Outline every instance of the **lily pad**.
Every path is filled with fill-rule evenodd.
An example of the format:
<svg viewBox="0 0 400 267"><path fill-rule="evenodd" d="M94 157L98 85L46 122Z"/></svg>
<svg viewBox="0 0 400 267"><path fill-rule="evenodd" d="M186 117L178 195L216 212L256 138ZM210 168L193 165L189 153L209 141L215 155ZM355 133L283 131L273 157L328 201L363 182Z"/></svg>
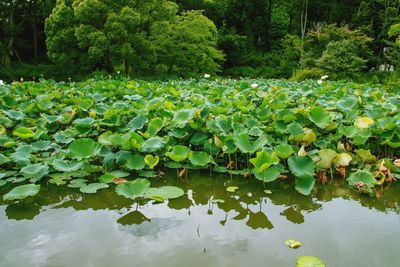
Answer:
<svg viewBox="0 0 400 267"><path fill-rule="evenodd" d="M302 244L301 242L294 240L290 239L285 241L285 245L289 247L290 248L296 249L300 247Z"/></svg>
<svg viewBox="0 0 400 267"><path fill-rule="evenodd" d="M323 261L315 257L311 256L299 256L296 263L296 267L323 267L327 266L323 263Z"/></svg>
<svg viewBox="0 0 400 267"><path fill-rule="evenodd" d="M103 183L93 183L80 187L80 191L83 193L92 194L96 193L97 191L101 189L108 188L109 186L107 184Z"/></svg>
<svg viewBox="0 0 400 267"><path fill-rule="evenodd" d="M175 145L177 146L174 146L171 152L167 152L165 155L171 159L176 162L180 162L185 160L188 158L190 150L188 147L180 145Z"/></svg>
<svg viewBox="0 0 400 267"><path fill-rule="evenodd" d="M138 154L134 154L136 155L131 155L127 160L124 166L130 170L142 170L145 166L145 164L144 157Z"/></svg>
<svg viewBox="0 0 400 267"><path fill-rule="evenodd" d="M228 192L234 193L238 188L239 190L239 187L235 186L229 186L231 187L227 187L226 190Z"/></svg>
<svg viewBox="0 0 400 267"><path fill-rule="evenodd" d="M69 149L73 158L80 159L90 158L94 156L98 155L101 149L101 145L92 139L88 138L84 138L76 140L70 144Z"/></svg>
<svg viewBox="0 0 400 267"><path fill-rule="evenodd" d="M178 198L184 195L184 191L180 188L172 186L162 186L164 187L154 188L149 188L149 190L145 193L145 197L148 198L157 200L156 197L159 200L173 199Z"/></svg>
<svg viewBox="0 0 400 267"><path fill-rule="evenodd" d="M67 161L59 159L57 159L53 161L53 166L56 170L64 172L73 172L77 171L82 168L83 164L83 162L71 161Z"/></svg>
<svg viewBox="0 0 400 267"><path fill-rule="evenodd" d="M15 130L14 129L13 135L21 138L24 139L32 138L35 134L31 129L24 127L20 127Z"/></svg>
<svg viewBox="0 0 400 267"><path fill-rule="evenodd" d="M8 201L15 200L21 200L27 198L27 197L36 195L40 190L40 185L32 184L28 184L26 185L18 186L13 189L5 195L3 197L4 200L10 200Z"/></svg>
<svg viewBox="0 0 400 267"><path fill-rule="evenodd" d="M149 139L142 144L141 149L142 152L150 153L155 152L161 150L164 146L165 144L164 139L163 139L159 137L153 137Z"/></svg>
<svg viewBox="0 0 400 267"><path fill-rule="evenodd" d="M150 186L150 181L146 179L136 179L136 180L128 182L128 183L117 185L116 189L116 193L127 198L135 199L135 198L144 196L144 195L148 190Z"/></svg>
<svg viewBox="0 0 400 267"><path fill-rule="evenodd" d="M154 168L159 162L159 158L158 156L154 156L149 154L144 157L144 161L147 166L149 166L150 169L154 169Z"/></svg>
<svg viewBox="0 0 400 267"><path fill-rule="evenodd" d="M297 177L308 176L312 176L314 173L314 168L315 168L313 160L310 157L306 156L293 156L288 159L288 163L290 171Z"/></svg>
<svg viewBox="0 0 400 267"><path fill-rule="evenodd" d="M204 166L208 165L211 161L211 157L210 156L207 152L203 151L197 152L191 152L189 156L189 160L192 165L195 166Z"/></svg>

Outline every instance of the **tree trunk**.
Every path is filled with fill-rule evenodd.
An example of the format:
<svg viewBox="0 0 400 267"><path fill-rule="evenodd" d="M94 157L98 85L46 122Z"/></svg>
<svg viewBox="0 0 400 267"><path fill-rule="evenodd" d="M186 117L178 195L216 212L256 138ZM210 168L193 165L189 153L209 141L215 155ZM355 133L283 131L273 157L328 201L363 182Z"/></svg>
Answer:
<svg viewBox="0 0 400 267"><path fill-rule="evenodd" d="M11 60L14 54L14 42L15 38L14 19L14 7L11 5L10 4L9 11L9 19L8 23L9 31L9 38L8 43L6 48L5 57L5 61L4 59L5 66L10 66L11 64Z"/></svg>
<svg viewBox="0 0 400 267"><path fill-rule="evenodd" d="M38 32L36 20L33 20L33 25L32 23L33 31L33 55L34 63L36 64L38 60Z"/></svg>

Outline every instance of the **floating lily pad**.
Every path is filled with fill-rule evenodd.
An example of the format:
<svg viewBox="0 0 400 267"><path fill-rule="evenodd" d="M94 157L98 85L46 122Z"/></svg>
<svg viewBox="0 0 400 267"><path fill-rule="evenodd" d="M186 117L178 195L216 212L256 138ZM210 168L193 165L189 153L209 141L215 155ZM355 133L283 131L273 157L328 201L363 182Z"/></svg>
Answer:
<svg viewBox="0 0 400 267"><path fill-rule="evenodd" d="M8 201L15 200L21 200L26 198L32 196L36 195L40 190L40 185L32 184L26 184L28 185L24 185L18 186L16 187L6 194L3 197L4 200L10 200Z"/></svg>
<svg viewBox="0 0 400 267"><path fill-rule="evenodd" d="M159 158L160 157L151 155L147 155L144 157L144 161L147 166L149 166L150 169L153 169L159 162Z"/></svg>
<svg viewBox="0 0 400 267"><path fill-rule="evenodd" d="M146 193L150 186L150 182L146 179L136 179L136 180L128 182L128 183L117 185L116 189L116 193L127 198L135 199L135 198L144 196L145 192Z"/></svg>
<svg viewBox="0 0 400 267"><path fill-rule="evenodd" d="M302 244L301 242L294 240L290 239L285 241L285 245L289 247L290 248L296 249L300 247Z"/></svg>
<svg viewBox="0 0 400 267"><path fill-rule="evenodd" d="M325 265L322 260L319 259L315 257L311 256L301 256L297 259L296 266L297 267L325 267Z"/></svg>
<svg viewBox="0 0 400 267"><path fill-rule="evenodd" d="M93 183L80 187L80 191L83 193L92 194L96 193L97 191L101 189L108 188L108 185L104 183Z"/></svg>

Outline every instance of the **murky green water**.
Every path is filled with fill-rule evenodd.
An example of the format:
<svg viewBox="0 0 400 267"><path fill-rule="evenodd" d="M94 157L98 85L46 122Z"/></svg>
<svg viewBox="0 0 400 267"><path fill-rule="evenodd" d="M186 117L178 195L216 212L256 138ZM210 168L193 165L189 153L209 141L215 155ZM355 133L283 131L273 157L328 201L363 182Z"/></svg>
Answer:
<svg viewBox="0 0 400 267"><path fill-rule="evenodd" d="M116 195L112 189L101 191L94 195L82 195L76 190L63 187L51 187L44 190L29 203L22 205L0 203L0 266L97 266L152 266L175 267L186 266L195 267L292 266L299 255L312 255L320 258L329 266L362 267L371 266L400 267L400 217L399 212L400 186L393 184L378 193L378 198L363 196L345 187L340 186L341 182L321 188L311 197L305 197L295 192L289 182L278 182L263 188L261 183L240 178L230 180L225 177L191 175L186 181L179 181L174 178L152 181L152 185L174 185L184 188L187 193L184 197L161 204L150 202L135 203ZM303 242L303 246L295 251L284 246L285 239L296 239ZM241 188L235 193L227 193L225 187L235 184ZM225 203L211 203L212 198L223 199ZM0 196L10 189L1 188ZM264 189L272 190L272 194L265 194Z"/></svg>

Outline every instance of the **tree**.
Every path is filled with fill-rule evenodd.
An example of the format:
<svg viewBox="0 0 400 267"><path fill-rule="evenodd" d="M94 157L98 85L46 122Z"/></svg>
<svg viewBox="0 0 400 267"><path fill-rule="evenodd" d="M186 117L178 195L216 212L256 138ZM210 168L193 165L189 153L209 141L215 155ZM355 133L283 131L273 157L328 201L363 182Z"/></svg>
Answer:
<svg viewBox="0 0 400 267"><path fill-rule="evenodd" d="M49 58L57 63L79 65L88 71L97 68L104 68L111 72L116 65L124 64L127 73L134 63L135 59L140 60L148 55L142 53L146 43L151 26L158 21L167 21L173 18L177 11L177 6L172 2L161 0L138 1L134 0L122 0L118 1L106 0L59 0L51 15L46 21L47 46Z"/></svg>
<svg viewBox="0 0 400 267"><path fill-rule="evenodd" d="M396 38L395 42L400 48L400 23L396 24L395 24L391 26L389 31L388 33L390 37L392 37Z"/></svg>
<svg viewBox="0 0 400 267"><path fill-rule="evenodd" d="M222 52L216 49L218 38L217 30L213 22L206 17L202 15L201 11L186 11L171 21L166 21L155 23L152 28L152 37L153 45L157 57L156 61L159 69L164 72L182 75L186 75L202 73L215 73L220 71L220 67L219 62L222 62L224 56Z"/></svg>

